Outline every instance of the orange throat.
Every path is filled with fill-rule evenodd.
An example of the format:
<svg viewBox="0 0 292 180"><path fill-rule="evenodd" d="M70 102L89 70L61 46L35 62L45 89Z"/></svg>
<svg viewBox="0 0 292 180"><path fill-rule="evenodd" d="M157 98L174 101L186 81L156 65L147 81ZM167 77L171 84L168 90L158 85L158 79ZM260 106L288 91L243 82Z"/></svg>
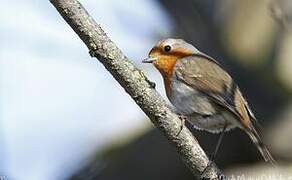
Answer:
<svg viewBox="0 0 292 180"><path fill-rule="evenodd" d="M171 85L173 73L174 67L176 63L177 59L176 57L164 57L166 58L161 58L156 62L154 64L157 69L158 69L162 76L164 80L164 82L166 93L167 96L170 97L171 89Z"/></svg>

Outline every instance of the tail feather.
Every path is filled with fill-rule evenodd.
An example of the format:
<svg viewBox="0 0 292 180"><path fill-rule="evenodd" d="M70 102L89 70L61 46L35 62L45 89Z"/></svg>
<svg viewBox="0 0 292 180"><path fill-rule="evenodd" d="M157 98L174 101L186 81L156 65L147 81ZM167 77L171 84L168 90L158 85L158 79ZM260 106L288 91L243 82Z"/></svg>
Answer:
<svg viewBox="0 0 292 180"><path fill-rule="evenodd" d="M278 165L277 164L276 162L267 148L264 144L260 136L254 127L253 126L247 130L247 133L253 142L254 143L261 154L265 161L270 163L274 166Z"/></svg>

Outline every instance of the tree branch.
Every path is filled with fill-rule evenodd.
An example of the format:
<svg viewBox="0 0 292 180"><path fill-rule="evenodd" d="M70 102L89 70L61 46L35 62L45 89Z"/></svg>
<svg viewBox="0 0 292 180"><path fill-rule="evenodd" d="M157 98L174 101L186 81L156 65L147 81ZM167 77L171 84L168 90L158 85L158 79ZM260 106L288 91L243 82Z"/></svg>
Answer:
<svg viewBox="0 0 292 180"><path fill-rule="evenodd" d="M194 175L199 176L205 169L209 161L207 156L189 130L185 126L179 135L177 135L180 130L181 125L181 121L177 115L171 111L164 100L152 86L149 80L145 76L143 72L136 68L108 37L102 29L87 12L77 0L50 0L51 2L66 21L86 45L90 51L90 55L97 57L98 59L120 84L139 106L147 115L157 128L159 128L168 139L176 148L179 153L181 158ZM206 173L204 173L204 179L218 179L224 177L214 163L212 164Z"/></svg>

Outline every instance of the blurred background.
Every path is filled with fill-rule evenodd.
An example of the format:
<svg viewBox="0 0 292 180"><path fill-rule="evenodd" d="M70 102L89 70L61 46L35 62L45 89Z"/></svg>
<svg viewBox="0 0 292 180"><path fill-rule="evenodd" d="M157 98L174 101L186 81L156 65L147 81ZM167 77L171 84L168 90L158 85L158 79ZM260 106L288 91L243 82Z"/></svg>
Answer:
<svg viewBox="0 0 292 180"><path fill-rule="evenodd" d="M34 0L1 1L0 14L0 176L4 176L11 180L62 180L66 179L87 180L129 180L194 179L180 160L175 150L161 133L156 130L145 115L97 60L91 59L85 46L48 1ZM266 166L256 149L245 134L239 130L231 131L225 136L217 157L216 163L230 178L249 177L268 179L292 178L292 100L292 0L262 0L258 1L248 0L130 0L126 1L112 0L81 0L83 5L124 53L157 84L157 90L165 97L162 80L157 71L150 65L141 64L141 60L146 57L152 46L160 39L168 37L183 38L219 61L236 80L260 122L265 142L280 165L277 169ZM209 156L213 151L219 136L200 131L192 130Z"/></svg>

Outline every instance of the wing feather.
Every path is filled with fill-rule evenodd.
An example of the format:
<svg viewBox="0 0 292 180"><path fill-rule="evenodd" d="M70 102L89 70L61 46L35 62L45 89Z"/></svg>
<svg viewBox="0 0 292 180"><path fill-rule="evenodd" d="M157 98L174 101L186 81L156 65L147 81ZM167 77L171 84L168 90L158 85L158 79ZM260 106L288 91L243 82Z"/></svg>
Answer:
<svg viewBox="0 0 292 180"><path fill-rule="evenodd" d="M250 120L249 115L253 119L255 119L253 114L247 104L240 91L238 87L227 72L218 64L218 62L208 56L202 55L195 55L186 57L179 60L176 64L175 71L177 78L186 84L198 90L202 93L208 96L213 102L227 110L233 114L240 119L242 124L249 126Z"/></svg>

